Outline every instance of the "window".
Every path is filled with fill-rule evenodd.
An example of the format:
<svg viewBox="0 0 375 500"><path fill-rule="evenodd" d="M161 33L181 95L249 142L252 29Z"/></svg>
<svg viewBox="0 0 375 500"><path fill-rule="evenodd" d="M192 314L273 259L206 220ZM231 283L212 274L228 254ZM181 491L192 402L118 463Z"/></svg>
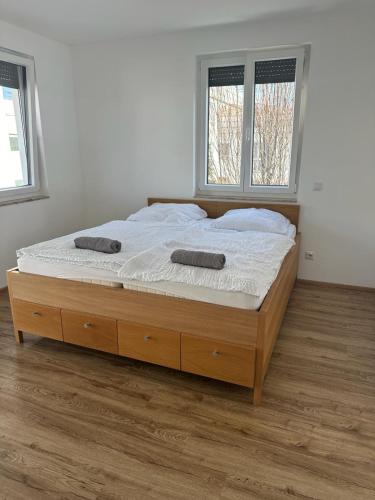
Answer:
<svg viewBox="0 0 375 500"><path fill-rule="evenodd" d="M36 127L35 83L34 60L28 56L24 56L4 49L0 49L0 201L16 200L37 193L40 189L40 181L38 159L38 141Z"/></svg>
<svg viewBox="0 0 375 500"><path fill-rule="evenodd" d="M197 194L212 195L275 197L292 197L296 194L301 141L302 118L308 47L298 47L257 51L245 51L228 56L217 55L208 57L200 57L198 61L199 77L198 81L197 124L197 153L196 164Z"/></svg>
<svg viewBox="0 0 375 500"><path fill-rule="evenodd" d="M207 109L208 121L207 140L208 144L207 165L207 183L211 185L239 185L241 176L241 161L244 96L243 66L227 66L208 68L208 96Z"/></svg>

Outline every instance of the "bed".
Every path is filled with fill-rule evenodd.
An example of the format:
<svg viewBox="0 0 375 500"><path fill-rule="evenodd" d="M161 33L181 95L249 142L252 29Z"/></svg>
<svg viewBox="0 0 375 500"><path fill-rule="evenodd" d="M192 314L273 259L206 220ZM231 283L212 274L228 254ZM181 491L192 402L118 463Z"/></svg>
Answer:
<svg viewBox="0 0 375 500"><path fill-rule="evenodd" d="M254 403L260 403L264 378L297 272L300 237L297 233L294 245L285 257L275 280L265 297L192 286L187 284L168 282L145 283L141 281L120 279L113 269L96 269L94 274L83 266L73 266L63 262L56 266L25 255L18 260L18 268L8 271L8 281L16 339L20 343L24 342L22 331L129 357L217 379L251 388ZM219 217L231 208L267 208L284 215L298 228L299 206L291 203L254 203L242 201L168 199L150 198L147 203L195 203L205 210L211 219Z"/></svg>

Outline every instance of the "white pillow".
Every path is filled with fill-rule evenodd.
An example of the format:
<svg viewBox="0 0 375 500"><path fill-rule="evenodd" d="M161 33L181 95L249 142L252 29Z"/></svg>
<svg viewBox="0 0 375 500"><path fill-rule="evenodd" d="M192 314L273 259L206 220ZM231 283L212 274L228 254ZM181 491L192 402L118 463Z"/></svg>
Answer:
<svg viewBox="0 0 375 500"><path fill-rule="evenodd" d="M128 217L127 221L157 222L171 224L181 224L190 222L196 220L200 220L207 217L207 213L196 204L161 203L155 203L150 206L143 208Z"/></svg>
<svg viewBox="0 0 375 500"><path fill-rule="evenodd" d="M240 231L255 231L275 233L286 235L291 234L291 224L289 220L280 213L265 209L250 208L248 209L238 209L230 210L221 217L217 219L213 222L212 227L220 229L228 229Z"/></svg>

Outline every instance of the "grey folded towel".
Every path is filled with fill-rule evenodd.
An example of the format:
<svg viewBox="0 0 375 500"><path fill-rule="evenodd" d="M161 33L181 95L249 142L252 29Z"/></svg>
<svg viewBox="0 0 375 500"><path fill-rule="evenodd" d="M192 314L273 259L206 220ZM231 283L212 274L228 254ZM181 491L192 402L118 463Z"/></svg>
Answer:
<svg viewBox="0 0 375 500"><path fill-rule="evenodd" d="M219 270L223 269L226 261L226 258L224 254L211 253L207 252L199 251L193 251L181 249L176 249L171 255L171 260L173 263L177 263L185 265L208 268Z"/></svg>
<svg viewBox="0 0 375 500"><path fill-rule="evenodd" d="M84 236L82 237L77 237L74 241L76 248L93 250L94 251L111 254L120 252L121 248L121 242L119 241L101 237L88 237Z"/></svg>

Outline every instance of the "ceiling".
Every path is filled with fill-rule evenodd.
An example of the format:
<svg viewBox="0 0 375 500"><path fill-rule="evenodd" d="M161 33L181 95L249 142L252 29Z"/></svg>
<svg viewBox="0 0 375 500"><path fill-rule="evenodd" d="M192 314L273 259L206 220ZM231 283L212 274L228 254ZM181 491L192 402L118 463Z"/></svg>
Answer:
<svg viewBox="0 0 375 500"><path fill-rule="evenodd" d="M68 44L88 43L132 36L153 34L184 29L249 20L269 15L303 10L312 11L327 9L349 1L347 0L0 0L0 19Z"/></svg>

